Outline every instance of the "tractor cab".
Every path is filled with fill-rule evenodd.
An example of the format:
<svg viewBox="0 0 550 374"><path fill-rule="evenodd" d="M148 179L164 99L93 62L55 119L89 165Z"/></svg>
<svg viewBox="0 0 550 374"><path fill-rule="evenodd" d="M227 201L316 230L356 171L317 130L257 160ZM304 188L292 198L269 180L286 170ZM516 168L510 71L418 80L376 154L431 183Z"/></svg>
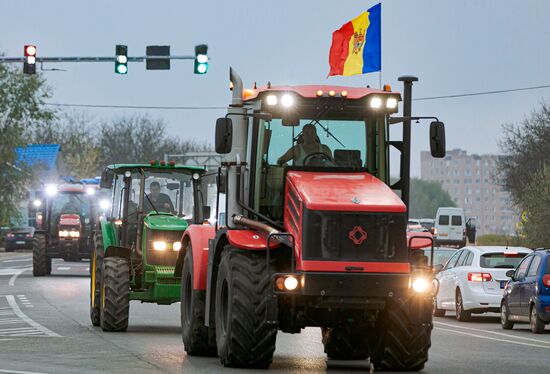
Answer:
<svg viewBox="0 0 550 374"><path fill-rule="evenodd" d="M150 164L120 164L107 166L102 175L100 186L111 191L110 210L100 220L100 227L95 236L95 252L92 258L91 303L91 317L94 325L101 325L105 331L121 331L127 329L129 300L137 300L162 304L170 304L180 300L180 282L173 277L174 268L181 246L180 239L189 224L203 222L203 208L200 182L204 169L194 167L180 166L170 163L152 161ZM106 299L110 302L99 302Z"/></svg>

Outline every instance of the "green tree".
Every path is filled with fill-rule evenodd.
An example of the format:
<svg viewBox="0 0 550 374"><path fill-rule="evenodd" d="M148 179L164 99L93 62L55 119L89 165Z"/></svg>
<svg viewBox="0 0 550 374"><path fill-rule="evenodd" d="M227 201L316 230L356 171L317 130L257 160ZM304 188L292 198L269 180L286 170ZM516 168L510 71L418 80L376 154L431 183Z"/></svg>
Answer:
<svg viewBox="0 0 550 374"><path fill-rule="evenodd" d="M435 218L438 207L452 207L456 206L449 194L444 190L438 182L422 180L418 178L412 178L410 188L410 211L409 216L412 218Z"/></svg>
<svg viewBox="0 0 550 374"><path fill-rule="evenodd" d="M44 101L51 97L51 92L41 75L23 75L20 67L0 65L0 192L0 225L5 225L19 217L19 204L25 198L28 184L32 177L31 171L24 165L16 165L16 157L14 149L19 146L25 146L28 142L28 129L37 128L55 119L55 112L44 105Z"/></svg>

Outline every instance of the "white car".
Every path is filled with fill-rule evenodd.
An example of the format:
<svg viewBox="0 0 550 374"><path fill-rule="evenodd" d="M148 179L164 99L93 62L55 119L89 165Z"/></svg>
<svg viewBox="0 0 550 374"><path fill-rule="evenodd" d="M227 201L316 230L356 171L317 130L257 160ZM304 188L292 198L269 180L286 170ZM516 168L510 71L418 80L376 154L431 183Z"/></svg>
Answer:
<svg viewBox="0 0 550 374"><path fill-rule="evenodd" d="M438 292L434 302L434 316L444 316L447 310L454 310L456 314L456 320L465 321L469 319L472 313L499 312L504 286L509 279L506 275L507 270L516 268L520 262L532 250L522 247L482 246L469 246L461 249L456 252L437 275L439 286Z"/></svg>

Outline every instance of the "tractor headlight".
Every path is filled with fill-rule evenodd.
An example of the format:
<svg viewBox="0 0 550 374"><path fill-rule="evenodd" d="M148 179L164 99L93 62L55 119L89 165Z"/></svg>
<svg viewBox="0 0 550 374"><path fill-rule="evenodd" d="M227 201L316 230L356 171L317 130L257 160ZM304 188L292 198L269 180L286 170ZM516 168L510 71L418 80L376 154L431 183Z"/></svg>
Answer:
<svg viewBox="0 0 550 374"><path fill-rule="evenodd" d="M52 184L47 184L45 190L48 196L52 196L56 195L57 191L58 191L57 186Z"/></svg>
<svg viewBox="0 0 550 374"><path fill-rule="evenodd" d="M34 207L38 208L39 207L42 205L42 201L37 199L33 201L33 203Z"/></svg>
<svg viewBox="0 0 550 374"><path fill-rule="evenodd" d="M69 236L75 238L79 238L80 236L80 232L78 231L70 231L69 234Z"/></svg>
<svg viewBox="0 0 550 374"><path fill-rule="evenodd" d="M369 106L374 109L379 109L382 105L382 99L379 97L374 97L370 99Z"/></svg>
<svg viewBox="0 0 550 374"><path fill-rule="evenodd" d="M398 106L397 105L398 102L396 98L391 98L391 97L387 99L386 104L386 108L389 109L394 109Z"/></svg>
<svg viewBox="0 0 550 374"><path fill-rule="evenodd" d="M153 244L153 249L159 251L165 251L167 248L167 243L164 241L154 241Z"/></svg>
<svg viewBox="0 0 550 374"><path fill-rule="evenodd" d="M289 94L284 94L281 99L281 103L283 107L287 107L287 108L293 105L294 101L294 98Z"/></svg>
<svg viewBox="0 0 550 374"><path fill-rule="evenodd" d="M182 247L181 242L177 241L179 242L174 242L172 248L175 251L180 251L181 247Z"/></svg>
<svg viewBox="0 0 550 374"><path fill-rule="evenodd" d="M284 286L287 290L291 291L295 290L298 286L298 281L295 277L289 276L291 277L287 277L284 281Z"/></svg>
<svg viewBox="0 0 550 374"><path fill-rule="evenodd" d="M267 105L273 106L278 104L278 99L276 95L267 95L266 100Z"/></svg>
<svg viewBox="0 0 550 374"><path fill-rule="evenodd" d="M110 205L110 204L109 200L105 199L102 199L99 203L99 205L102 210L106 210L109 209Z"/></svg>
<svg viewBox="0 0 550 374"><path fill-rule="evenodd" d="M95 193L95 189L90 187L91 188L87 188L86 191L86 193L89 195L94 195Z"/></svg>
<svg viewBox="0 0 550 374"><path fill-rule="evenodd" d="M69 232L65 230L61 230L58 232L58 236L61 237L67 237L69 236Z"/></svg>
<svg viewBox="0 0 550 374"><path fill-rule="evenodd" d="M426 277L420 276L413 276L410 280L410 287L415 293L428 295L430 294L434 295L437 291L437 281Z"/></svg>

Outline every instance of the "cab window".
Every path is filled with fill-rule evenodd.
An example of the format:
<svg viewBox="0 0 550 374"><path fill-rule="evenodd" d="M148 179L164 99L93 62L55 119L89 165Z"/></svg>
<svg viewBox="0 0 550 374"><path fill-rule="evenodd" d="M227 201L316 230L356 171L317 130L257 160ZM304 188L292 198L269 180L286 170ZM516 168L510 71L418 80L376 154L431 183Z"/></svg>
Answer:
<svg viewBox="0 0 550 374"><path fill-rule="evenodd" d="M537 275L539 266L541 262L541 257L539 256L534 256L533 260L529 268L529 270L527 276L530 277L535 276Z"/></svg>
<svg viewBox="0 0 550 374"><path fill-rule="evenodd" d="M532 256L528 256L520 263L516 270L516 272L514 278L519 280L522 276L525 277L527 273L527 270L531 261L533 257Z"/></svg>
<svg viewBox="0 0 550 374"><path fill-rule="evenodd" d="M447 263L444 270L452 269L456 265L458 258L462 253L464 251L459 251L452 256Z"/></svg>

